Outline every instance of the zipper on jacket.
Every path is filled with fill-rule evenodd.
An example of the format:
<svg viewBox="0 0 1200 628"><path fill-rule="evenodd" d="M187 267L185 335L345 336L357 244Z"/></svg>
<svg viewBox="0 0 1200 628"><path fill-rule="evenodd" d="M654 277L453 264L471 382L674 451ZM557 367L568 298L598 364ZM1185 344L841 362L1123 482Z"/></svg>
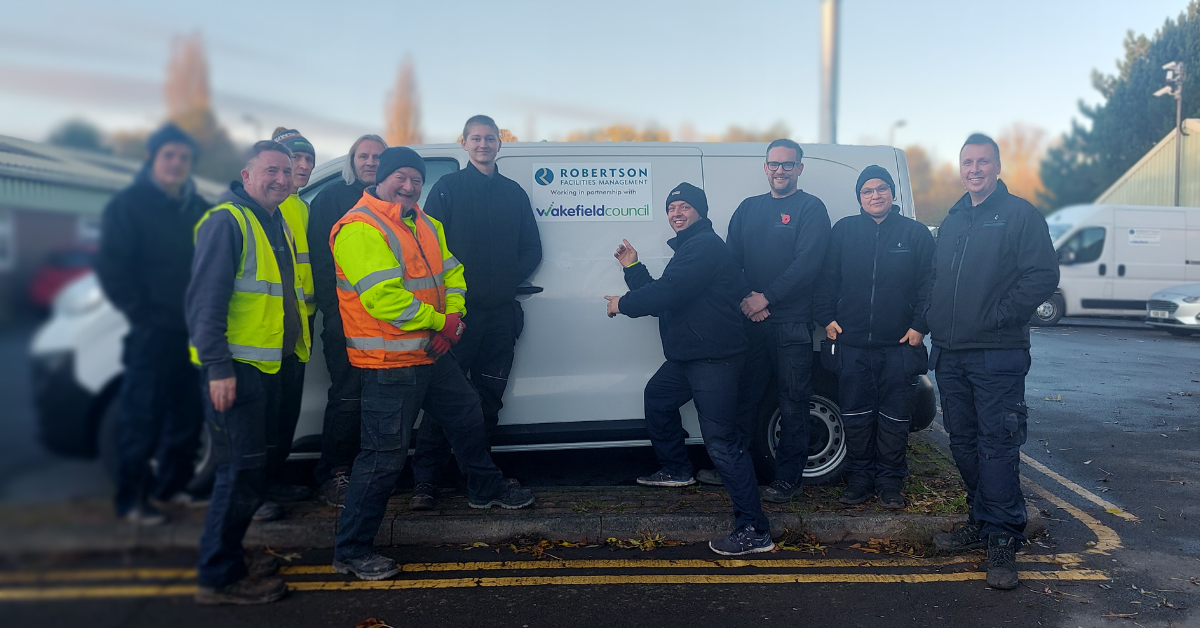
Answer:
<svg viewBox="0 0 1200 628"><path fill-rule="evenodd" d="M948 342L953 348L954 335L957 317L956 313L957 303L957 295L961 271L965 258L970 236L973 229L976 211L972 208L969 220L968 228L961 248L961 252L958 252L958 267L956 271L956 275L952 300L951 313L951 328L950 337ZM954 260L952 257L952 264Z"/></svg>
<svg viewBox="0 0 1200 628"><path fill-rule="evenodd" d="M431 273L431 277L433 276L432 272L432 267L420 243L417 231L418 229L416 221L419 216L414 216L414 227L410 230L413 232L414 240L417 244L418 250L422 258L426 265L426 267ZM443 308L442 298L440 293L438 293L438 308Z"/></svg>
<svg viewBox="0 0 1200 628"><path fill-rule="evenodd" d="M873 341L873 323L874 305L876 289L877 266L879 253L879 243L881 228L881 224L876 223L876 230L873 254L872 281L869 314L868 337L868 347Z"/></svg>

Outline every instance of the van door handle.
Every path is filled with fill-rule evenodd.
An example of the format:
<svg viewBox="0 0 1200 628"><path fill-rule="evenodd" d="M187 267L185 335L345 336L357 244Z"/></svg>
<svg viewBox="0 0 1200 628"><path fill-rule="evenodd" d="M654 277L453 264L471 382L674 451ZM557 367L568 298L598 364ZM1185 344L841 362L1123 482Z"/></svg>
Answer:
<svg viewBox="0 0 1200 628"><path fill-rule="evenodd" d="M519 295L530 295L539 293L543 292L544 288L539 286L526 285L522 285L517 287L516 292Z"/></svg>
<svg viewBox="0 0 1200 628"><path fill-rule="evenodd" d="M1106 275L1106 265L1107 264L1101 263L1098 268L1098 273L1102 276Z"/></svg>
<svg viewBox="0 0 1200 628"><path fill-rule="evenodd" d="M1125 275L1125 266L1124 264L1120 264L1119 266L1118 264L1118 275L1122 277Z"/></svg>

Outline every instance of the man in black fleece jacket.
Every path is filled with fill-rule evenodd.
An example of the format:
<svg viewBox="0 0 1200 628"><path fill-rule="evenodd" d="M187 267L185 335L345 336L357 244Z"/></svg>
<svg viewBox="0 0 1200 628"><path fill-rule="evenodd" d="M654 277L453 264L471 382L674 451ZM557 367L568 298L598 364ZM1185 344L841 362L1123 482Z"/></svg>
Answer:
<svg viewBox="0 0 1200 628"><path fill-rule="evenodd" d="M722 555L739 555L773 550L767 517L762 512L752 460L742 431L737 425L738 379L747 345L738 304L746 289L727 248L707 219L708 207L704 191L688 183L682 183L667 196L667 219L677 236L667 242L675 252L659 280L653 279L627 240L614 254L622 266L630 292L621 297L607 296L609 317L619 313L635 318L648 315L657 316L666 360L645 388L645 417L651 441L662 470L636 480L646 486L676 487L694 484L679 408L693 399L705 445L733 502L736 529L729 535L710 541L710 548Z"/></svg>
<svg viewBox="0 0 1200 628"><path fill-rule="evenodd" d="M196 150L193 138L169 123L148 138L149 157L132 185L115 195L104 210L96 272L105 295L130 323L122 357L124 367L117 432L119 464L115 502L116 515L144 525L165 522L165 518L148 500L166 501L176 497L191 498L183 492L191 478L203 416L195 370L188 359L188 340L184 309L184 292L190 279L193 251L192 228L210 205L198 195L189 177ZM148 462L155 456L157 465L153 474Z"/></svg>
<svg viewBox="0 0 1200 628"><path fill-rule="evenodd" d="M1026 510L1019 479L1020 448L1026 439L1025 377L1030 366L1029 321L1036 308L1054 293L1059 279L1057 259L1044 217L1029 203L1011 194L998 178L1001 168L998 145L984 134L970 135L960 152L960 174L967 192L950 210L939 230L933 269L933 287L926 317L933 345L930 364L935 370L950 447L967 490L971 513L967 523L934 539L942 549L961 550L988 546L988 586L1011 590L1019 585L1014 553L1025 540Z"/></svg>
<svg viewBox="0 0 1200 628"><path fill-rule="evenodd" d="M489 442L496 427L514 357L515 343L523 328L523 313L516 299L517 287L535 271L542 259L540 235L527 193L514 181L499 173L495 160L502 145L496 123L488 116L478 115L466 120L461 144L470 159L465 168L440 178L430 190L424 210L444 226L447 247L463 265L467 284L465 332L451 352L480 397ZM452 449L442 430L432 421L419 431L413 462L415 488L409 508L428 511L436 506L438 473L449 465Z"/></svg>
<svg viewBox="0 0 1200 628"><path fill-rule="evenodd" d="M742 300L741 309L752 323L746 325L751 347L742 381L738 412L747 415L739 421L747 430L752 429L758 407L773 371L778 381L781 433L775 456L776 478L763 492L763 499L780 503L789 501L800 485L808 454L809 400L812 395L811 372L813 356L811 330L811 295L824 258L830 227L829 215L821 200L797 188L797 180L803 169L803 150L792 140L782 139L769 144L764 169L770 188L770 193L745 199L733 214L726 237L736 265L743 270L751 292ZM709 481L701 473L701 481Z"/></svg>
<svg viewBox="0 0 1200 628"><path fill-rule="evenodd" d="M894 202L894 182L885 168L872 164L860 174L856 187L861 213L841 219L833 228L814 303L815 321L824 328L828 339L836 339L841 415L846 437L848 485L839 501L848 505L861 504L878 491L880 505L890 509L902 509L905 504L900 490L908 473L906 462L909 423L915 400L917 378L926 371L927 356L923 339L928 330L923 318L930 287L934 239L925 226L902 215Z"/></svg>
<svg viewBox="0 0 1200 628"><path fill-rule="evenodd" d="M334 225L351 209L355 207L367 187L374 184L380 155L386 147L384 140L376 135L363 135L352 144L340 180L334 181L319 192L310 205L308 240L317 306L323 318L322 332L323 354L331 380L324 415L320 458L314 471L322 498L331 506L341 506L349 480L349 471L360 450L361 372L349 363L336 290L336 272L330 245L330 234Z"/></svg>

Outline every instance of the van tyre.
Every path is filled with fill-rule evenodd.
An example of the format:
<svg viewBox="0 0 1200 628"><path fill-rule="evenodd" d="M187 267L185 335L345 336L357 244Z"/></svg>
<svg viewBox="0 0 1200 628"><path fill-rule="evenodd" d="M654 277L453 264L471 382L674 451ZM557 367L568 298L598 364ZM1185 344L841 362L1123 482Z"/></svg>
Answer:
<svg viewBox="0 0 1200 628"><path fill-rule="evenodd" d="M1057 324L1065 311L1065 301L1060 294L1054 294L1036 309L1034 314L1030 321L1033 326L1044 327L1049 327Z"/></svg>
<svg viewBox="0 0 1200 628"><path fill-rule="evenodd" d="M825 484L839 481L845 468L847 450L839 406L830 399L821 395L810 397L809 460L803 475L803 484ZM772 386L758 410L751 452L759 485L767 485L775 480L775 449L779 439L779 427L780 414Z"/></svg>

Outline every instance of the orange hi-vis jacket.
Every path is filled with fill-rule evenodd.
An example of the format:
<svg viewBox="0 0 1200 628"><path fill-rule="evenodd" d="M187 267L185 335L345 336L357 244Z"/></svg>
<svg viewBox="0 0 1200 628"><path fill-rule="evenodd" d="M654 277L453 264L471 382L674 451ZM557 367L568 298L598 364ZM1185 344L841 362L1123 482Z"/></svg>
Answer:
<svg viewBox="0 0 1200 628"><path fill-rule="evenodd" d="M367 188L357 206L334 225L330 237L330 246L334 254L337 293L349 360L355 367L375 369L394 368L431 364L435 361L424 352L435 332L443 327L447 313L465 313L465 284L461 265L446 248L442 225L416 207L401 217L401 205L380 200L373 195L374 188Z"/></svg>

